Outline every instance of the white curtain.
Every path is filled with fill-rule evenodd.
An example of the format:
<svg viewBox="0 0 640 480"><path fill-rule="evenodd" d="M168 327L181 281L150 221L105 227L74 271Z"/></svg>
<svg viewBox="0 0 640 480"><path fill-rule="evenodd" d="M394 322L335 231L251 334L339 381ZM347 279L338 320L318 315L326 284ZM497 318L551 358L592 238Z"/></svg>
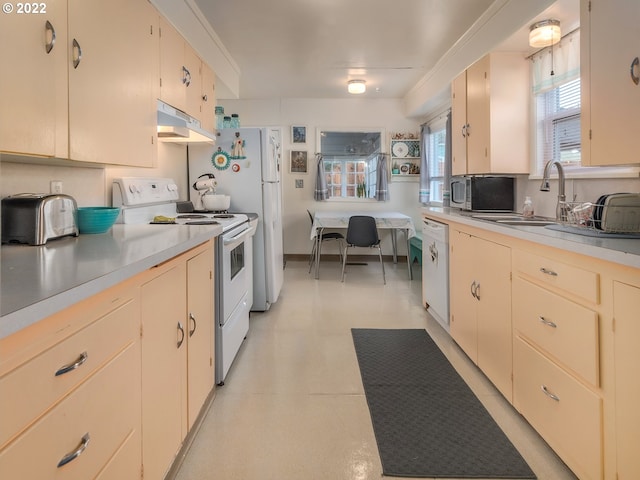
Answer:
<svg viewBox="0 0 640 480"><path fill-rule="evenodd" d="M376 186L375 199L379 201L385 201L389 200L388 179L388 154L379 154L377 162L377 171Z"/></svg>
<svg viewBox="0 0 640 480"><path fill-rule="evenodd" d="M429 127L425 124L421 125L420 140L421 163L420 170L419 203L428 204L430 201L430 186L431 182L429 165L428 150L429 143L428 139L429 131Z"/></svg>
<svg viewBox="0 0 640 480"><path fill-rule="evenodd" d="M314 194L314 198L316 201L327 200L329 197L329 192L326 181L326 176L324 166L323 158L321 154L316 154L317 167L316 180Z"/></svg>
<svg viewBox="0 0 640 480"><path fill-rule="evenodd" d="M580 73L580 30L575 30L562 38L560 42L552 47L548 47L536 53L531 57L532 65L532 85L534 94L539 94L557 87L562 84L579 77Z"/></svg>

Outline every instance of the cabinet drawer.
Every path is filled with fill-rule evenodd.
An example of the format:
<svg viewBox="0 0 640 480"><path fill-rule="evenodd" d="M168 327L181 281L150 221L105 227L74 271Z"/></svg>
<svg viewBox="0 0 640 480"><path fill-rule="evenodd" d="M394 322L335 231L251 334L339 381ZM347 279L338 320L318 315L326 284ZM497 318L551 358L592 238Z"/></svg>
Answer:
<svg viewBox="0 0 640 480"><path fill-rule="evenodd" d="M96 477L132 433L140 429L139 356L139 342L128 347L69 396L45 415L22 435L0 452L0 478L51 479L71 479L84 480ZM74 459L59 468L58 463L71 452L78 450L82 439L87 433L90 437L85 450ZM138 478L140 471L140 465L121 478Z"/></svg>
<svg viewBox="0 0 640 480"><path fill-rule="evenodd" d="M600 300L599 295L599 274L590 271L531 253L514 250L514 259L513 263L515 271L527 275L556 292L561 290L577 296L594 304L598 304Z"/></svg>
<svg viewBox="0 0 640 480"><path fill-rule="evenodd" d="M513 315L514 327L519 334L524 336L593 385L599 387L599 343L598 314L594 311L563 298L520 278L516 277L513 282Z"/></svg>
<svg viewBox="0 0 640 480"><path fill-rule="evenodd" d="M514 340L514 405L576 474L582 479L600 479L602 475L602 402L599 396L584 386L521 339ZM557 400L549 396L555 395ZM543 389L547 389L548 395Z"/></svg>
<svg viewBox="0 0 640 480"><path fill-rule="evenodd" d="M12 370L0 379L0 389L3 393L0 397L0 448L23 429L85 380L101 366L139 336L137 303L130 300L73 335L46 350L36 357ZM75 364L80 364L75 369L56 375L61 368ZM81 356L86 352L86 360Z"/></svg>

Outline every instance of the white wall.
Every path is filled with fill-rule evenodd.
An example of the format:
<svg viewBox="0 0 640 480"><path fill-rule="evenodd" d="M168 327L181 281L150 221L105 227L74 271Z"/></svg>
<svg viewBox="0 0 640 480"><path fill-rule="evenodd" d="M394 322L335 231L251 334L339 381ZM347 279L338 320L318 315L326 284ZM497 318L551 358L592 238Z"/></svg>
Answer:
<svg viewBox="0 0 640 480"><path fill-rule="evenodd" d="M1 165L0 176L0 198L17 193L46 193L50 191L50 180L58 180L63 182L63 193L73 196L79 206L94 206L111 205L111 186L113 178L123 176L157 176L174 178L179 187L180 198L186 200L188 196L187 186L186 147L181 145L160 143L158 147L158 160L156 168L110 167L86 167L78 163L73 166L64 166L45 164L40 163L48 161L40 159L35 163L18 163L3 161Z"/></svg>
<svg viewBox="0 0 640 480"><path fill-rule="evenodd" d="M227 100L218 102L225 107L225 115L238 113L243 127L269 126L281 126L283 133L283 161L282 170L283 192L284 248L286 254L308 254L311 247L309 218L306 210L313 212L323 210L398 211L412 216L417 226L420 221L417 182L389 183L390 197L389 202L377 202L370 200L337 201L333 200L318 202L313 199L315 176L314 156L319 148L316 144L316 132L318 128L356 128L368 127L383 128L388 136L395 132L419 132L419 122L404 117L402 100L386 99L375 100L355 99L286 99L264 100ZM308 174L293 174L289 172L288 161L291 149L308 151L310 161ZM307 126L307 141L305 145L291 143L291 125ZM383 237L383 253L391 254L390 239ZM406 254L406 249L400 235L399 254ZM304 188L295 188L295 179L303 179ZM388 137L385 150L388 154Z"/></svg>

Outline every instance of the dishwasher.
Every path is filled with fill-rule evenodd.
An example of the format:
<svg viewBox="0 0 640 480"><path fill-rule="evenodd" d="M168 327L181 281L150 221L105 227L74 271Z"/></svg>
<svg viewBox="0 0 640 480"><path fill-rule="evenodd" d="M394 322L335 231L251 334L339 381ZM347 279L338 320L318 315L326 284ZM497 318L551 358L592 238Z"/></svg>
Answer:
<svg viewBox="0 0 640 480"><path fill-rule="evenodd" d="M449 278L448 225L428 219L423 219L422 232L423 236L422 289L422 299L426 309L442 326L449 333Z"/></svg>

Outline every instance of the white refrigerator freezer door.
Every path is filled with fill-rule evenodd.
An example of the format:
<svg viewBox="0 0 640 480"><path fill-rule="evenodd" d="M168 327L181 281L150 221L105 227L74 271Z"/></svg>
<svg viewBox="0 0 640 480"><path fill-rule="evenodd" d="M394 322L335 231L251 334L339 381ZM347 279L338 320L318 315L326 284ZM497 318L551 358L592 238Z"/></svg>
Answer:
<svg viewBox="0 0 640 480"><path fill-rule="evenodd" d="M272 304L278 299L283 283L283 279L284 275L283 270L284 261L283 246L283 229L281 211L281 187L280 183L264 183L263 188L264 214L265 251L266 277L266 287L267 301Z"/></svg>
<svg viewBox="0 0 640 480"><path fill-rule="evenodd" d="M262 178L264 182L276 182L280 180L281 146L281 135L279 129L271 128L262 130L262 139L264 146L263 152L265 156L263 160L263 169Z"/></svg>

